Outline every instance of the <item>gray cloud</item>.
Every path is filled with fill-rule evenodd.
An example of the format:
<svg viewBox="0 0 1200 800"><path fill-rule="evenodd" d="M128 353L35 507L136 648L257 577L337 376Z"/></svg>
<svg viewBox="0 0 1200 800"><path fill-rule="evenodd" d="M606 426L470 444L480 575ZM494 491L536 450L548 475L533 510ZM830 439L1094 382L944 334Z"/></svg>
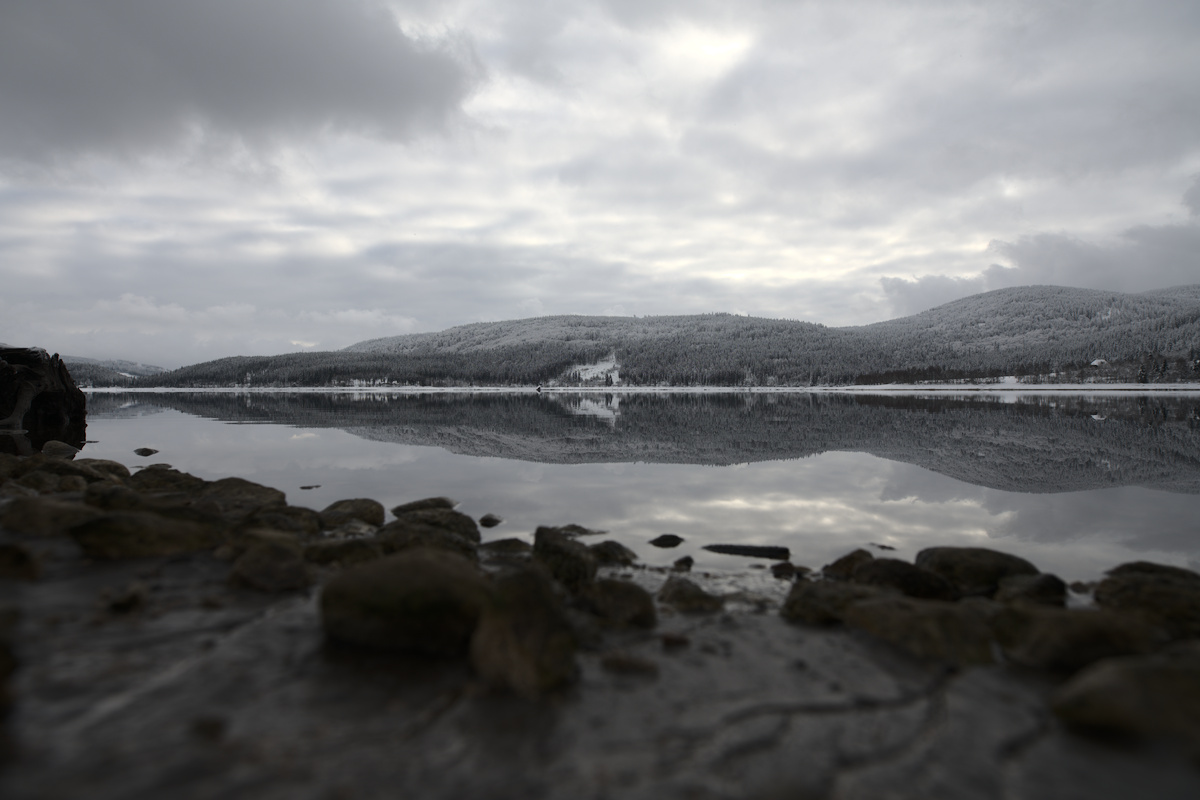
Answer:
<svg viewBox="0 0 1200 800"><path fill-rule="evenodd" d="M252 144L333 130L358 132L394 139L405 138L419 128L441 124L470 91L476 76L470 64L447 47L410 39L377 0L208 0L181 2L152 0L14 0L0 8L0 156L36 160L94 152L133 155L213 134Z"/></svg>

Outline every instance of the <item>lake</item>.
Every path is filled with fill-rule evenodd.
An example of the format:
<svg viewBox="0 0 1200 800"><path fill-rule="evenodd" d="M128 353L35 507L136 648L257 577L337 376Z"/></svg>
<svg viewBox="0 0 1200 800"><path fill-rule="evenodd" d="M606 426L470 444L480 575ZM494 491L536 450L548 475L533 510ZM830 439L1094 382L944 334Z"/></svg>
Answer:
<svg viewBox="0 0 1200 800"><path fill-rule="evenodd" d="M506 520L484 538L531 537L537 525L577 524L606 531L653 566L691 555L700 569L744 573L768 562L712 553L701 547L721 543L775 545L790 548L792 562L816 568L859 546L904 559L934 545L983 546L1017 554L1068 580L1093 579L1120 562L1143 559L1200 569L1200 395L979 394L947 396L814 393L594 393L192 392L90 392L86 455L130 464L166 463L208 479L236 475L283 490L291 503L319 509L340 498L372 497L390 506L433 495L451 495L474 518L490 512ZM672 550L647 544L662 533L676 533L686 541ZM160 451L147 459L132 454L140 446Z"/></svg>

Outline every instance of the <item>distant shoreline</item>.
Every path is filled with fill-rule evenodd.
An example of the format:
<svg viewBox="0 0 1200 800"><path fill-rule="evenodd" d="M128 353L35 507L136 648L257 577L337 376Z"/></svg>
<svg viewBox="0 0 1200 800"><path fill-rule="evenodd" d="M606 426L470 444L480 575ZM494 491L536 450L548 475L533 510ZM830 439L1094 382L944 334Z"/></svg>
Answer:
<svg viewBox="0 0 1200 800"><path fill-rule="evenodd" d="M735 387L715 386L693 387L615 386L577 387L541 387L541 394L857 394L882 395L953 395L957 394L1018 396L1023 395L1200 395L1200 383L1153 384L1122 383L1118 384L900 384L794 387ZM390 386L346 387L81 387L85 393L119 393L148 394L181 393L272 394L284 393L341 394L537 394L537 387L446 387Z"/></svg>

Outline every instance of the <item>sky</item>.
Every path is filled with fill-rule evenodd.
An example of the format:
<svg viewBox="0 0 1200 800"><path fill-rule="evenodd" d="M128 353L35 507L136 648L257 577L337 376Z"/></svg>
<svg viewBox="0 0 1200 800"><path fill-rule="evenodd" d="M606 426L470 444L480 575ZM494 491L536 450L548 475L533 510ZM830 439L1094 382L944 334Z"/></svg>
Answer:
<svg viewBox="0 0 1200 800"><path fill-rule="evenodd" d="M79 356L122 358L170 367L226 356L337 349L365 339L488 321L556 314L654 315L723 312L855 326L909 314L970 294L1015 285L1049 284L1134 292L1200 282L1200 4L1186 2L795 0L182 0L0 0L0 341Z"/></svg>

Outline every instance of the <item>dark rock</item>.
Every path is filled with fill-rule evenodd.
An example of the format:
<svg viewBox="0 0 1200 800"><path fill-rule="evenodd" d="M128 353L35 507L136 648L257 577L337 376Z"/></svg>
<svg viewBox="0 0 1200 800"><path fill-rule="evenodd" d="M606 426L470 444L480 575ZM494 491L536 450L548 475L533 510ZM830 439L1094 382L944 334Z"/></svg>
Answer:
<svg viewBox="0 0 1200 800"><path fill-rule="evenodd" d="M498 578L470 643L471 664L481 678L493 686L504 687L526 696L533 697L569 684L578 675L575 660L576 638L553 587L545 576L536 570L524 569Z"/></svg>
<svg viewBox="0 0 1200 800"><path fill-rule="evenodd" d="M1109 572L1109 576L1097 585L1094 592L1095 601L1101 608L1137 613L1150 624L1159 626L1175 639L1200 638L1200 576L1188 570L1140 562L1136 565L1125 565Z"/></svg>
<svg viewBox="0 0 1200 800"><path fill-rule="evenodd" d="M661 548L672 548L676 547L684 541L683 537L673 534L663 534L649 541L650 545Z"/></svg>
<svg viewBox="0 0 1200 800"><path fill-rule="evenodd" d="M15 455L4 452L0 452L0 481L5 480L15 475L23 463L23 459Z"/></svg>
<svg viewBox="0 0 1200 800"><path fill-rule="evenodd" d="M657 616L653 597L645 590L630 581L607 579L600 579L588 588L585 597L588 607L599 616L603 624L610 627L621 628L629 627L652 628L657 624Z"/></svg>
<svg viewBox="0 0 1200 800"><path fill-rule="evenodd" d="M687 636L682 634L671 632L665 632L660 635L660 639L663 649L669 651L682 649L688 647L691 643L691 639Z"/></svg>
<svg viewBox="0 0 1200 800"><path fill-rule="evenodd" d="M617 651L604 654L600 660L601 667L606 671L624 675L633 675L649 677L656 677L659 673L659 667L654 661L636 656L622 651Z"/></svg>
<svg viewBox="0 0 1200 800"><path fill-rule="evenodd" d="M874 559L873 554L866 550L859 548L837 559L833 562L823 567L821 571L824 576L836 580L849 580L855 569L862 564Z"/></svg>
<svg viewBox="0 0 1200 800"><path fill-rule="evenodd" d="M844 611L853 603L893 593L890 589L838 581L805 581L795 583L781 607L780 614L789 621L817 625L829 625L841 622Z"/></svg>
<svg viewBox="0 0 1200 800"><path fill-rule="evenodd" d="M40 348L18 348L0 347L0 429L22 433L32 451L41 451L47 442L55 440L81 449L86 437L86 397L75 385L66 367L56 353L53 357Z"/></svg>
<svg viewBox="0 0 1200 800"><path fill-rule="evenodd" d="M851 580L858 584L893 588L908 596L920 599L935 600L957 600L957 592L950 582L938 575L898 559L881 558L862 562L851 574Z"/></svg>
<svg viewBox="0 0 1200 800"><path fill-rule="evenodd" d="M1059 577L1046 573L1033 575L1012 575L1002 578L994 598L999 603L1026 603L1049 606L1064 607L1066 603L1067 586Z"/></svg>
<svg viewBox="0 0 1200 800"><path fill-rule="evenodd" d="M730 544L705 545L702 549L712 552L727 555L731 555L782 561L790 559L790 551L787 547Z"/></svg>
<svg viewBox="0 0 1200 800"><path fill-rule="evenodd" d="M375 500L364 498L339 500L319 512L322 528L335 528L352 520L359 520L378 527L384 525L385 515L385 510L382 504Z"/></svg>
<svg viewBox="0 0 1200 800"><path fill-rule="evenodd" d="M164 464L154 464L132 474L127 482L130 487L139 492L183 492L187 493L198 492L203 489L207 482L200 478L178 470Z"/></svg>
<svg viewBox="0 0 1200 800"><path fill-rule="evenodd" d="M272 529L290 534L300 539L311 539L320 535L321 521L319 514L311 509L298 506L274 506L261 509L250 514L243 523L247 527Z"/></svg>
<svg viewBox="0 0 1200 800"><path fill-rule="evenodd" d="M492 528L497 526L503 522L503 520L494 514L488 513L479 518L478 524L486 528Z"/></svg>
<svg viewBox="0 0 1200 800"><path fill-rule="evenodd" d="M41 573L41 566L36 556L23 545L12 543L0 544L0 580L15 580L30 581L38 579Z"/></svg>
<svg viewBox="0 0 1200 800"><path fill-rule="evenodd" d="M891 596L864 600L848 605L842 613L843 621L849 626L862 630L899 647L919 657L943 660L959 666L994 663L995 658L987 615L969 604Z"/></svg>
<svg viewBox="0 0 1200 800"><path fill-rule="evenodd" d="M88 557L105 560L112 559L171 556L214 548L219 542L217 531L209 526L185 520L175 519L144 511L124 511L104 514L71 527L68 532L80 545Z"/></svg>
<svg viewBox="0 0 1200 800"><path fill-rule="evenodd" d="M240 478L226 478L207 483L196 495L196 500L207 507L214 509L219 515L228 520L241 520L254 513L265 509L286 507L286 496L282 491Z"/></svg>
<svg viewBox="0 0 1200 800"><path fill-rule="evenodd" d="M522 539L512 537L503 539L495 540L479 545L479 549L491 555L514 556L531 555L533 548L531 544Z"/></svg>
<svg viewBox="0 0 1200 800"><path fill-rule="evenodd" d="M118 462L106 459L76 458L73 463L78 466L85 467L106 478L122 481L132 477L129 469L124 465Z"/></svg>
<svg viewBox="0 0 1200 800"><path fill-rule="evenodd" d="M589 549L600 565L618 565L629 566L636 562L638 556L631 550L613 539L589 546Z"/></svg>
<svg viewBox="0 0 1200 800"><path fill-rule="evenodd" d="M554 529L542 526L536 530L533 551L534 559L543 564L549 571L552 577L574 594L581 593L594 579L597 566L596 560L586 545L573 540Z"/></svg>
<svg viewBox="0 0 1200 800"><path fill-rule="evenodd" d="M41 449L41 453L48 457L71 460L82 450L67 443L56 440L52 440L45 443Z"/></svg>
<svg viewBox="0 0 1200 800"><path fill-rule="evenodd" d="M410 512L439 509L453 509L459 504L455 501L446 497L431 497L399 505L392 509L393 515L399 517Z"/></svg>
<svg viewBox="0 0 1200 800"><path fill-rule="evenodd" d="M676 576L670 576L658 592L658 599L684 613L711 613L723 609L724 602L722 598L709 594L692 581Z"/></svg>
<svg viewBox="0 0 1200 800"><path fill-rule="evenodd" d="M415 652L436 655L461 655L466 653L477 624L489 597L488 584L469 560L452 553L422 547L342 570L325 585L320 601L322 624L327 635L337 641L378 649Z"/></svg>
<svg viewBox="0 0 1200 800"><path fill-rule="evenodd" d="M266 592L281 592L305 589L313 582L307 568L301 548L292 537L273 531L251 531L248 535L249 541L244 551L233 564L230 577L231 582Z"/></svg>
<svg viewBox="0 0 1200 800"><path fill-rule="evenodd" d="M157 454L159 450L147 447L142 447L134 450L134 454L143 457L148 457Z"/></svg>
<svg viewBox="0 0 1200 800"><path fill-rule="evenodd" d="M1116 656L1144 654L1153 651L1165 641L1161 631L1147 626L1135 616L1099 610L1069 610L1026 605L1007 607L993 617L991 624L998 642L1009 660L1022 665L1066 673L1077 671L1100 659Z"/></svg>
<svg viewBox="0 0 1200 800"><path fill-rule="evenodd" d="M793 564L787 561L771 565L771 572L774 577L783 580L792 580L799 576L804 576L812 571L807 567Z"/></svg>
<svg viewBox="0 0 1200 800"><path fill-rule="evenodd" d="M35 497L39 495L37 491L21 485L12 479L0 482L0 499L6 498L23 497Z"/></svg>
<svg viewBox="0 0 1200 800"><path fill-rule="evenodd" d="M1194 748L1200 745L1200 648L1193 646L1177 651L1145 656L1104 659L1082 671L1057 691L1052 700L1052 708L1059 718L1071 725L1111 733L1152 737L1175 737L1183 740Z"/></svg>
<svg viewBox="0 0 1200 800"><path fill-rule="evenodd" d="M17 479L17 483L41 494L55 493L61 491L61 483L63 477L47 471L37 470L26 473Z"/></svg>
<svg viewBox="0 0 1200 800"><path fill-rule="evenodd" d="M457 535L474 543L479 543L482 538L476 523L470 516L450 509L435 508L407 512L398 516L391 524L405 523L422 525L443 530Z"/></svg>
<svg viewBox="0 0 1200 800"><path fill-rule="evenodd" d="M325 537L343 539L373 537L377 534L379 528L375 526L358 519L351 519L335 528L325 531Z"/></svg>
<svg viewBox="0 0 1200 800"><path fill-rule="evenodd" d="M386 553L391 554L415 548L431 548L455 553L473 561L477 558L477 544L452 531L402 518L387 524L376 533L374 539L380 543Z"/></svg>
<svg viewBox="0 0 1200 800"><path fill-rule="evenodd" d="M678 572L689 572L694 564L694 558L690 556L684 556L673 562L672 569Z"/></svg>
<svg viewBox="0 0 1200 800"><path fill-rule="evenodd" d="M99 516L100 512L86 505L52 498L38 497L18 497L13 499L5 506L0 508L0 526L18 533L48 536L65 534L71 527Z"/></svg>
<svg viewBox="0 0 1200 800"><path fill-rule="evenodd" d="M114 613L121 614L130 613L145 606L149 595L149 590L145 583L136 580L107 599L108 610Z"/></svg>
<svg viewBox="0 0 1200 800"><path fill-rule="evenodd" d="M964 596L982 596L991 597L996 591L1002 578L1013 575L1033 575L1038 573L1037 568L1025 559L985 548L967 547L935 547L920 551L915 560L916 566L939 575L951 583Z"/></svg>
<svg viewBox="0 0 1200 800"><path fill-rule="evenodd" d="M304 559L309 562L321 565L338 565L344 567L376 560L384 556L383 545L373 539L357 538L313 542L304 547Z"/></svg>
<svg viewBox="0 0 1200 800"><path fill-rule="evenodd" d="M590 529L574 523L553 528L557 531L567 536L573 537L604 535L608 531L594 529Z"/></svg>

